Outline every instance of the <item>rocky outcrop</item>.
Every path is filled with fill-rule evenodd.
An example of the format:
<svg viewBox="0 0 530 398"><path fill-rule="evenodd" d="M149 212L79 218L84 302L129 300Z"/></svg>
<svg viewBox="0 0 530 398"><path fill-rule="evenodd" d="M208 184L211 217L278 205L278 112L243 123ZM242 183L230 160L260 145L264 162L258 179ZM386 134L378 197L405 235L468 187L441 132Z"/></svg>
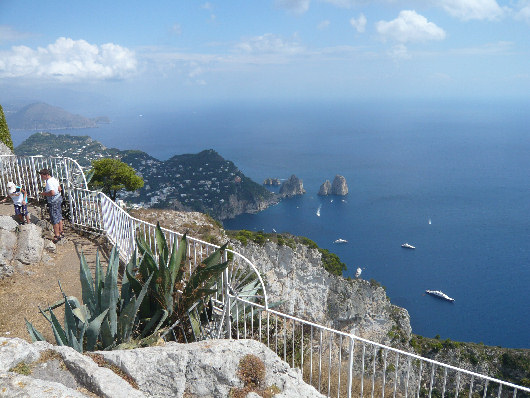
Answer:
<svg viewBox="0 0 530 398"><path fill-rule="evenodd" d="M248 354L256 355L265 365L266 373L264 382L265 386L275 386L278 393L274 396L278 398L297 397L323 397L314 388L304 383L300 371L291 368L266 346L254 340L212 340L187 344L168 343L162 346L101 352L83 355L68 347L53 346L44 342L30 344L20 339L10 339L0 338L0 383L2 396L61 397L89 397L96 396L117 398L156 397L228 397L232 388L242 388L244 383L238 377L239 360Z"/></svg>
<svg viewBox="0 0 530 398"><path fill-rule="evenodd" d="M47 252L51 252L55 251L55 245L49 241L45 241L42 237L43 232L41 227L35 224L19 225L11 216L0 216L0 279L12 275L15 269L22 270L25 265L31 265L38 264L42 261L50 262L51 258Z"/></svg>
<svg viewBox="0 0 530 398"><path fill-rule="evenodd" d="M13 155L12 151L1 141L0 142L0 155Z"/></svg>
<svg viewBox="0 0 530 398"><path fill-rule="evenodd" d="M326 196L330 194L331 188L331 184L329 180L326 180L320 187L318 194L320 196Z"/></svg>
<svg viewBox="0 0 530 398"><path fill-rule="evenodd" d="M280 186L281 184L279 179L277 178L266 178L263 183L264 185L273 186Z"/></svg>
<svg viewBox="0 0 530 398"><path fill-rule="evenodd" d="M303 186L303 181L294 175L292 175L288 180L284 181L280 188L279 194L283 197L291 197L304 194L306 192Z"/></svg>
<svg viewBox="0 0 530 398"><path fill-rule="evenodd" d="M340 175L336 175L333 181L331 188L331 193L332 195L336 195L343 196L348 194L348 188L345 177L344 177Z"/></svg>
<svg viewBox="0 0 530 398"><path fill-rule="evenodd" d="M334 276L323 268L321 254L317 249L312 249L300 243L293 249L284 245L280 246L270 241L261 246L250 241L245 247L238 241L233 242L234 249L254 263L264 278L270 302L282 301L281 311L292 315L347 332L355 331L356 335L384 344L394 343L398 340L409 341L411 334L410 318L406 310L391 304L383 288L377 284L360 279L348 280L340 276Z"/></svg>

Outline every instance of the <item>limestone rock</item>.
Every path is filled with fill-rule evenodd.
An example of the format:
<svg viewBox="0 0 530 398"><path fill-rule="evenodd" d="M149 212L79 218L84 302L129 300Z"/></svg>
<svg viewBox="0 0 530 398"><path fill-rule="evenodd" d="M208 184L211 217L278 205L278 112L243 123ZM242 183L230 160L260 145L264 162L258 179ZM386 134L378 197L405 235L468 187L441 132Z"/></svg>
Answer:
<svg viewBox="0 0 530 398"><path fill-rule="evenodd" d="M42 231L37 225L32 224L21 225L18 240L18 247L14 258L24 264L32 264L39 263L41 259L44 246L44 241L42 237Z"/></svg>
<svg viewBox="0 0 530 398"><path fill-rule="evenodd" d="M320 187L318 194L320 196L328 196L331 190L331 184L329 180L326 180Z"/></svg>
<svg viewBox="0 0 530 398"><path fill-rule="evenodd" d="M254 354L263 361L266 369L265 386L275 385L280 392L274 396L279 398L296 397L323 397L315 389L304 382L300 371L291 368L266 346L254 340L210 340L188 344L168 343L163 346L140 348L132 350L122 350L98 352L111 367L99 367L90 356L81 354L68 347L53 346L45 342L29 343L21 339L12 339L0 338L0 383L6 396L37 397L85 397L84 390L102 397L125 397L129 398L152 397L228 397L231 389L243 387L243 383L238 376L239 361L247 354ZM8 370L23 362L30 368L30 375L23 376ZM132 378L137 386L130 384L112 370L113 365ZM65 364L53 380L50 371L56 370L58 361ZM45 351L54 355L41 356Z"/></svg>
<svg viewBox="0 0 530 398"><path fill-rule="evenodd" d="M294 250L287 246L280 246L273 242L268 242L262 247L250 241L245 247L238 241L231 241L235 250L255 264L266 282L267 293L271 302L283 301L279 311L350 333L354 328L357 335L383 344L389 344L391 340L389 332L399 330L407 342L412 333L408 311L390 303L383 288L377 285L361 279L350 280L328 273L323 267L320 252L316 249L311 249L299 243Z"/></svg>
<svg viewBox="0 0 530 398"><path fill-rule="evenodd" d="M336 195L343 196L348 194L348 188L345 177L344 177L340 175L336 175L333 181L331 188L331 193L332 195Z"/></svg>
<svg viewBox="0 0 530 398"><path fill-rule="evenodd" d="M291 197L304 194L306 192L303 186L303 181L294 175L292 175L288 180L284 181L280 188L279 192L281 196L286 197Z"/></svg>
<svg viewBox="0 0 530 398"><path fill-rule="evenodd" d="M19 225L12 217L8 216L0 216L0 229L8 231L13 232L16 230Z"/></svg>
<svg viewBox="0 0 530 398"><path fill-rule="evenodd" d="M13 155L13 153L10 149L10 148L5 145L1 140L0 142L0 155Z"/></svg>

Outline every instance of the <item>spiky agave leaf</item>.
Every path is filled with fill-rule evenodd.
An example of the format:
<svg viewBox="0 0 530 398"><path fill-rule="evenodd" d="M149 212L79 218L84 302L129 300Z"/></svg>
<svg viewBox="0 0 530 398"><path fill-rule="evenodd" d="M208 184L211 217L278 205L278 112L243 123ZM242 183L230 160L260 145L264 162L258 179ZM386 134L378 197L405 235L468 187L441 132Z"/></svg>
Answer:
<svg viewBox="0 0 530 398"><path fill-rule="evenodd" d="M110 254L108 267L102 292L101 305L101 309L109 309L108 318L111 335L115 337L117 328L117 306L119 298L119 295L117 283L118 279L119 257L118 251L114 247Z"/></svg>
<svg viewBox="0 0 530 398"><path fill-rule="evenodd" d="M91 321L89 323L86 332L87 339L86 340L86 351L93 351L97 343L97 340L100 333L101 325L108 312L108 308L100 314Z"/></svg>
<svg viewBox="0 0 530 398"><path fill-rule="evenodd" d="M163 262L165 264L167 264L169 256L169 250L165 236L160 226L161 225L158 221L156 226L155 233L155 237L157 246L157 250L159 257Z"/></svg>
<svg viewBox="0 0 530 398"><path fill-rule="evenodd" d="M94 289L94 283L91 272L86 261L84 254L81 251L80 260L80 279L82 290L82 299L85 304L90 312L90 314L97 314L97 306L96 295Z"/></svg>
<svg viewBox="0 0 530 398"><path fill-rule="evenodd" d="M152 274L151 276L142 289L138 297L133 297L120 315L117 332L117 340L121 343L129 340L132 334L133 329L138 311L142 302L144 299L149 287L151 279L153 276Z"/></svg>
<svg viewBox="0 0 530 398"><path fill-rule="evenodd" d="M39 341L46 341L46 340L42 334L33 326L31 322L30 322L25 318L24 318L26 326L26 328L32 340L32 342Z"/></svg>

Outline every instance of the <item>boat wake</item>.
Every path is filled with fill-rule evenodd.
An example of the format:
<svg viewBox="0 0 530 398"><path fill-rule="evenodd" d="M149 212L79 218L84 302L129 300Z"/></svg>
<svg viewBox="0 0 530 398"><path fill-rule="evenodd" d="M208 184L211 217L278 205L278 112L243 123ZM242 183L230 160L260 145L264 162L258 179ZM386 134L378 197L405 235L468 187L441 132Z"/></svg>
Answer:
<svg viewBox="0 0 530 398"><path fill-rule="evenodd" d="M320 213L322 205L319 205L318 210L317 208L316 214L319 218L321 214Z"/></svg>

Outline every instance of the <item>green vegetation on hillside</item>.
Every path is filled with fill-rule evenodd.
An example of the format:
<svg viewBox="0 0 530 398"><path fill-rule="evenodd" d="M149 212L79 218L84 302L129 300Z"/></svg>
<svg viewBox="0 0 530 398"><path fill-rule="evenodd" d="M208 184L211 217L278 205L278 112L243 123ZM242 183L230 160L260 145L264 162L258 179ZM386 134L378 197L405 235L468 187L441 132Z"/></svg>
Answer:
<svg viewBox="0 0 530 398"><path fill-rule="evenodd" d="M118 159L108 158L93 161L91 170L93 174L90 182L90 186L96 188L101 188L103 192L109 196L112 200L116 200L116 196L118 191L125 189L128 191L133 191L143 187L144 183L143 179L137 175L134 169Z"/></svg>
<svg viewBox="0 0 530 398"><path fill-rule="evenodd" d="M294 250L297 244L301 244L311 249L317 249L321 254L323 266L327 271L334 275L342 276L344 271L347 269L346 264L340 261L340 258L335 254L326 249L321 248L313 241L307 237L295 236L289 234L267 233L260 231L254 232L246 230L241 230L237 231L226 231L230 236L240 241L243 245L247 245L249 241L262 245L271 240L281 246L285 245Z"/></svg>
<svg viewBox="0 0 530 398"><path fill-rule="evenodd" d="M0 104L0 141L2 142L9 148L13 151L14 150L10 132L7 123L2 106Z"/></svg>

